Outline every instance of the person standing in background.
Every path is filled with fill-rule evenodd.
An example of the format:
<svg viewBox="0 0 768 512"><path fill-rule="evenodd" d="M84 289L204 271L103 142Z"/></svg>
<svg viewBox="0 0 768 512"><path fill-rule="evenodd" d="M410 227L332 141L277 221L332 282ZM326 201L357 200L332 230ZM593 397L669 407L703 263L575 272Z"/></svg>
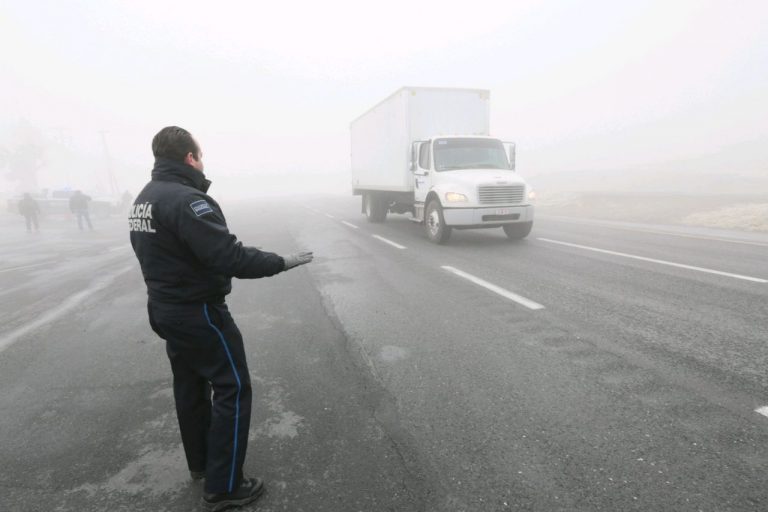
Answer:
<svg viewBox="0 0 768 512"><path fill-rule="evenodd" d="M39 231L38 215L41 211L37 202L29 193L25 193L18 205L19 213L25 217L27 232L32 232L32 226L35 232Z"/></svg>
<svg viewBox="0 0 768 512"><path fill-rule="evenodd" d="M89 216L89 207L88 202L91 201L91 197L82 193L80 190L76 190L69 200L69 207L71 212L77 215L78 226L81 231L83 230L83 220L85 220L90 231L94 230Z"/></svg>

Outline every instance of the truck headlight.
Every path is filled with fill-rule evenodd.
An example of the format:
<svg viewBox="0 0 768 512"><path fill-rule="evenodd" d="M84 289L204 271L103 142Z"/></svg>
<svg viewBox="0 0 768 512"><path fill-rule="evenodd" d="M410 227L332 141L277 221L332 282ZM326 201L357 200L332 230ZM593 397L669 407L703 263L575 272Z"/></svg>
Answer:
<svg viewBox="0 0 768 512"><path fill-rule="evenodd" d="M445 197L447 202L467 202L468 200L466 195L454 192L446 192Z"/></svg>
<svg viewBox="0 0 768 512"><path fill-rule="evenodd" d="M533 189L529 189L527 197L528 197L529 201L534 201L536 198L536 193Z"/></svg>

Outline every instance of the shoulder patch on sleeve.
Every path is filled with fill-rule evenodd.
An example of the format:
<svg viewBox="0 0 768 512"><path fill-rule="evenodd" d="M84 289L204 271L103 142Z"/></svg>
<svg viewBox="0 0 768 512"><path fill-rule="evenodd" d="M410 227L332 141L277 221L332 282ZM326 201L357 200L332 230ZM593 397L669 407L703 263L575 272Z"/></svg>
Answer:
<svg viewBox="0 0 768 512"><path fill-rule="evenodd" d="M213 212L212 208L209 205L206 200L199 200L192 202L189 206L198 217L204 214Z"/></svg>

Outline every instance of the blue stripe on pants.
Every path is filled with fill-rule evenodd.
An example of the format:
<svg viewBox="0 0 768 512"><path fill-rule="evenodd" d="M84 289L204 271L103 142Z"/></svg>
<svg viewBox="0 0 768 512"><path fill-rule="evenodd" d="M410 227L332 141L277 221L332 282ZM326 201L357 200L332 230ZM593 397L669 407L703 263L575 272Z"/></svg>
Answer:
<svg viewBox="0 0 768 512"><path fill-rule="evenodd" d="M240 395L241 387L241 382L226 341L222 333L211 321L208 311L207 304L204 304L204 314L207 321L211 328L217 333L224 348L236 379L238 389L236 399L236 408L235 423L234 440L233 453L230 478L228 488L228 492L232 493L234 484L238 442L239 418Z"/></svg>

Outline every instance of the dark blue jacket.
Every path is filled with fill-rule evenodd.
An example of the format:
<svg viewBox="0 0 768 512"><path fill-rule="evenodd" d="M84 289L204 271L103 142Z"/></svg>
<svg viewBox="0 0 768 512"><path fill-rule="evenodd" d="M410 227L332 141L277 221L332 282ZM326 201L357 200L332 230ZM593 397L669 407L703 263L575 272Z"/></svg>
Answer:
<svg viewBox="0 0 768 512"><path fill-rule="evenodd" d="M141 266L149 297L153 300L176 303L197 302L221 302L231 290L231 278L256 278L274 275L284 270L284 259L276 254L244 246L228 230L224 216L219 206L206 192L210 184L203 173L183 163L157 158L152 173L152 179L144 188L133 203L129 216L130 241Z"/></svg>

